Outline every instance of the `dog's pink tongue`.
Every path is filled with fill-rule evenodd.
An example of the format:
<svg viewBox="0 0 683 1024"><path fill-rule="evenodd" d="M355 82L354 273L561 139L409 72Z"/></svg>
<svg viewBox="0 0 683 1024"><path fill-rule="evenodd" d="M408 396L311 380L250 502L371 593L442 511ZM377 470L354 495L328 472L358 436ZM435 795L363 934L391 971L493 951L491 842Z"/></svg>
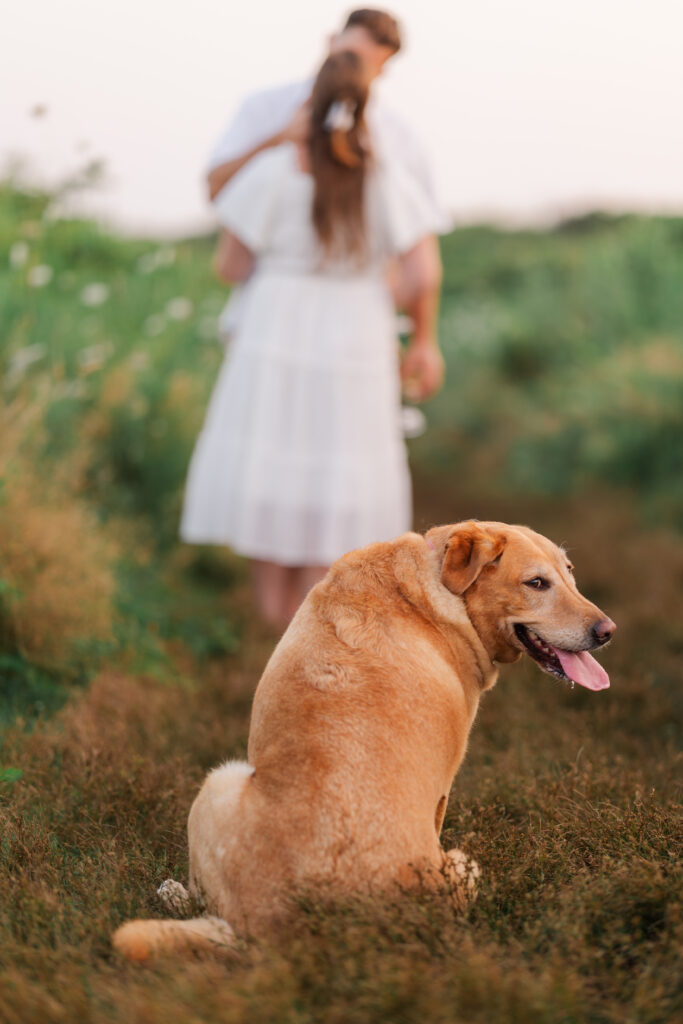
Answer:
<svg viewBox="0 0 683 1024"><path fill-rule="evenodd" d="M567 677L577 684L594 691L610 687L609 676L600 664L586 651L575 653L565 651L557 648L553 648L555 654L559 660Z"/></svg>

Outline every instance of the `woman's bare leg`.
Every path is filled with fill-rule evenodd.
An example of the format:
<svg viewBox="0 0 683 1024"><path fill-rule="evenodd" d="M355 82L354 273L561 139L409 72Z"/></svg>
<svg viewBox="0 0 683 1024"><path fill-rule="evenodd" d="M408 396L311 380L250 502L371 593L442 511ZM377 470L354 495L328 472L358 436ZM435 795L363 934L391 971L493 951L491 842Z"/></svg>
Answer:
<svg viewBox="0 0 683 1024"><path fill-rule="evenodd" d="M325 576L328 570L328 566L303 566L295 569L288 583L287 606L288 621L291 620L311 588Z"/></svg>
<svg viewBox="0 0 683 1024"><path fill-rule="evenodd" d="M290 567L271 562L259 560L252 560L252 574L258 609L261 615L267 623L279 629L286 628L310 589L326 575L329 566L314 566Z"/></svg>
<svg viewBox="0 0 683 1024"><path fill-rule="evenodd" d="M328 566L304 566L291 568L285 582L282 608L284 625L288 624L294 616L310 589L325 576Z"/></svg>
<svg viewBox="0 0 683 1024"><path fill-rule="evenodd" d="M278 629L285 629L291 618L291 591L296 585L296 569L276 563L262 560L254 559L251 563L253 584L259 613L268 624Z"/></svg>
<svg viewBox="0 0 683 1024"><path fill-rule="evenodd" d="M299 605L303 601L312 587L323 579L327 573L329 566L315 565L317 566L304 566L299 569L297 579L297 592Z"/></svg>

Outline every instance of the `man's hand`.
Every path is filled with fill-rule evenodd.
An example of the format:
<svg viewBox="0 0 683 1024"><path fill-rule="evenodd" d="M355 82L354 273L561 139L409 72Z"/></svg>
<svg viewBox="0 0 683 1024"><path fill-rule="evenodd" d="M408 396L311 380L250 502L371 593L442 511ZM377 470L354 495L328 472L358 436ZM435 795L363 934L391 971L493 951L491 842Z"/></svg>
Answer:
<svg viewBox="0 0 683 1024"><path fill-rule="evenodd" d="M303 143L310 137L311 125L311 101L309 99L300 106L288 124L279 136L281 142Z"/></svg>
<svg viewBox="0 0 683 1024"><path fill-rule="evenodd" d="M401 364L400 372L405 397L412 401L423 401L431 397L439 391L442 385L444 376L444 361L435 338L430 337L414 337L405 352Z"/></svg>

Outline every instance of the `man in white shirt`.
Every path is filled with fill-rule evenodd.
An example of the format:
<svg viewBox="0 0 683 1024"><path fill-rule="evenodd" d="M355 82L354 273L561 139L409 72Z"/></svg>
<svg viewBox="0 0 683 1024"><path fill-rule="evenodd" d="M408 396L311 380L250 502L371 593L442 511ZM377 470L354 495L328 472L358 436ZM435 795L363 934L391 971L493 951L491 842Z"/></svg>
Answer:
<svg viewBox="0 0 683 1024"><path fill-rule="evenodd" d="M258 153L288 141L300 142L306 138L310 117L308 105L313 79L307 79L255 93L246 98L214 148L210 157L208 177L209 196L213 200L234 175ZM407 303L406 299L426 277L441 279L441 264L436 236L450 230L450 219L439 203L428 157L419 139L401 116L376 97L371 97L366 112L367 123L374 150L380 160L402 166L420 186L432 210L433 233L408 255L400 260L392 275L392 283L398 308ZM384 65L401 47L400 31L396 20L386 12L372 9L360 9L351 12L342 30L331 38L329 51L352 50L362 58L373 80L381 73ZM411 345L401 366L404 380L412 382L412 397L425 398L437 391L443 376L443 363L438 348ZM222 275L219 250L217 272Z"/></svg>

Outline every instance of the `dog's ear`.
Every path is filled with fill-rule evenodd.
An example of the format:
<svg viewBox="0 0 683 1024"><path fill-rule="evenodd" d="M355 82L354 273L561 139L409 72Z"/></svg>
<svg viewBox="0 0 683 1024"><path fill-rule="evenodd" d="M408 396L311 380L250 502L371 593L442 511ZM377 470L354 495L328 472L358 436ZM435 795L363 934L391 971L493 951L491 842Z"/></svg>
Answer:
<svg viewBox="0 0 683 1024"><path fill-rule="evenodd" d="M445 545L441 571L441 583L456 595L462 595L476 580L484 568L497 560L504 550L506 541L504 534L492 531L484 524L480 524L475 521L468 521L455 526L449 534Z"/></svg>

